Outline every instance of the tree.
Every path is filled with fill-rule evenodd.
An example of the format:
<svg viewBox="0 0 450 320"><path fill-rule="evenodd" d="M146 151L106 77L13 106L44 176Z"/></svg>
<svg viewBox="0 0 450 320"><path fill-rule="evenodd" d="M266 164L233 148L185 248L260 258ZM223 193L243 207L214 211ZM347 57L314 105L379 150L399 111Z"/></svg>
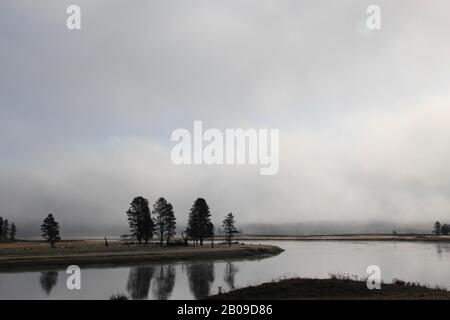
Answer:
<svg viewBox="0 0 450 320"><path fill-rule="evenodd" d="M54 248L54 246L55 242L60 240L59 231L59 226L58 222L55 221L54 217L50 212L47 217L44 220L42 225L41 226L42 237L48 241L49 242L50 242L52 248Z"/></svg>
<svg viewBox="0 0 450 320"><path fill-rule="evenodd" d="M176 234L176 218L173 210L173 206L169 203L168 205L166 217L166 227L165 236L167 245L168 245L170 241Z"/></svg>
<svg viewBox="0 0 450 320"><path fill-rule="evenodd" d="M10 227L8 219L5 219L3 223L2 234L2 235L5 239L8 238L9 233L10 231Z"/></svg>
<svg viewBox="0 0 450 320"><path fill-rule="evenodd" d="M438 221L436 221L434 225L434 228L433 233L434 233L438 236L440 235L441 227L441 223Z"/></svg>
<svg viewBox="0 0 450 320"><path fill-rule="evenodd" d="M206 202L203 198L198 198L194 203L190 210L188 224L186 231L188 236L192 238L195 244L198 244L199 241L202 246L204 238L211 237L214 232L214 227L212 223L210 218L211 216L210 212L209 207Z"/></svg>
<svg viewBox="0 0 450 320"><path fill-rule="evenodd" d="M223 227L226 238L229 245L230 247L231 245L233 234L238 233L237 229L235 228L235 224L234 215L231 213L229 213L225 218L223 221Z"/></svg>
<svg viewBox="0 0 450 320"><path fill-rule="evenodd" d="M168 244L175 234L176 224L175 220L176 220L173 210L173 206L169 203L162 197L155 202L153 208L153 212L156 216L155 221L157 231L160 238L160 244L162 247L164 239L166 239L166 243Z"/></svg>
<svg viewBox="0 0 450 320"><path fill-rule="evenodd" d="M15 223L12 223L11 225L10 236L9 236L11 240L15 240L16 230L16 228Z"/></svg>
<svg viewBox="0 0 450 320"><path fill-rule="evenodd" d="M448 235L450 231L450 226L446 224L443 224L441 227L441 234L444 235Z"/></svg>
<svg viewBox="0 0 450 320"><path fill-rule="evenodd" d="M154 226L154 222L151 216L148 200L140 196L133 199L127 212L128 220L132 238L137 240L141 244L143 239L146 245L149 239L153 237Z"/></svg>
<svg viewBox="0 0 450 320"><path fill-rule="evenodd" d="M0 238L3 238L3 228L4 222L2 217L0 217Z"/></svg>

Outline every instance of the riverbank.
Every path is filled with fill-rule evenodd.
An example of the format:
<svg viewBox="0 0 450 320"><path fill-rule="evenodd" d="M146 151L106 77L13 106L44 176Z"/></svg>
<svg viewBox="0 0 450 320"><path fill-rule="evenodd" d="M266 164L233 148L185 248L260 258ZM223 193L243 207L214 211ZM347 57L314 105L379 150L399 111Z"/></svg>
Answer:
<svg viewBox="0 0 450 320"><path fill-rule="evenodd" d="M383 283L380 290L369 290L366 285L365 281L346 279L309 279L295 278L274 282L266 283L256 286L252 286L209 297L209 299L220 300L293 300L311 299L315 300L356 299L394 300L417 299L450 299L450 292L439 288L430 288L416 284L412 284L401 281L397 281L389 284Z"/></svg>
<svg viewBox="0 0 450 320"><path fill-rule="evenodd" d="M213 249L208 245L201 247L185 246L161 247L157 245L127 245L120 241L109 241L107 248L103 241L91 240L58 241L55 248L50 248L48 243L40 241L29 241L9 243L0 243L0 270L10 271L66 267L73 264L83 267L98 265L111 266L170 261L198 260L241 259L263 258L278 254L285 250L276 246L268 245L253 245L235 244L231 246L223 244L216 244Z"/></svg>
<svg viewBox="0 0 450 320"><path fill-rule="evenodd" d="M245 235L235 236L235 240L242 241L260 241L264 240L269 241L281 241L285 240L306 241L419 241L442 242L450 242L450 235L443 235L439 236L422 234L403 234L399 235L377 234L349 234L347 235Z"/></svg>

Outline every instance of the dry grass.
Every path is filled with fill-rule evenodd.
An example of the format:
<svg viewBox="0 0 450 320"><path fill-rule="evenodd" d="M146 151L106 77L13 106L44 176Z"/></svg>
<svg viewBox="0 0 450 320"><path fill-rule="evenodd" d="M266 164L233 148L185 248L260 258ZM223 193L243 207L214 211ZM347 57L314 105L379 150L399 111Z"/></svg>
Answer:
<svg viewBox="0 0 450 320"><path fill-rule="evenodd" d="M432 288L415 283L412 283L396 280L392 283L383 283L380 290L369 290L366 285L366 282L357 278L352 275L336 275L329 279L309 279L297 278L265 283L257 286L252 286L235 290L230 292L210 297L210 299L225 300L229 299L236 300L246 299L267 300L279 299L281 300L304 299L374 299L380 300L383 299L395 300L416 299L450 299L450 292L442 288Z"/></svg>

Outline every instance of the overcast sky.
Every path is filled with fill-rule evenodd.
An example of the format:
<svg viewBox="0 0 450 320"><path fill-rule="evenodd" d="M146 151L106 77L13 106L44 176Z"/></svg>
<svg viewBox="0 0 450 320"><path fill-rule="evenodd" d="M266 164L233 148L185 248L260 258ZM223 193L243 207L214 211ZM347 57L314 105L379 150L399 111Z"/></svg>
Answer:
<svg viewBox="0 0 450 320"><path fill-rule="evenodd" d="M126 224L125 213L133 196L143 195L153 202L161 195L173 204L180 223L185 223L189 209L196 197L206 197L216 222L231 210L240 222L280 222L326 220L362 220L429 221L450 219L450 2L443 0L364 1L360 0L196 0L120 1L110 0L62 1L2 0L0 6L0 215L20 223L40 221L51 211L64 224ZM202 120L205 128L280 128L280 171L276 176L259 176L259 166L175 166L170 159L172 131L177 128L192 129L194 120ZM66 27L66 7L77 3L82 9L82 30L70 32ZM381 6L382 29L377 32L366 29L366 9L371 3Z"/></svg>

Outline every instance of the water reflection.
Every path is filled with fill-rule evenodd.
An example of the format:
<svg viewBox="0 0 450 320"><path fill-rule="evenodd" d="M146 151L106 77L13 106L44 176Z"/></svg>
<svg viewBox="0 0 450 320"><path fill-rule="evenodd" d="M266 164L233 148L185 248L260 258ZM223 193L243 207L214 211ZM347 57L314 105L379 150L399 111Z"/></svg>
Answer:
<svg viewBox="0 0 450 320"><path fill-rule="evenodd" d="M210 262L211 263L203 263L187 264L187 274L189 282L189 286L191 291L193 295L196 299L202 299L209 296L212 283L214 282L214 263Z"/></svg>
<svg viewBox="0 0 450 320"><path fill-rule="evenodd" d="M240 270L231 262L227 262L226 266L225 267L224 278L224 282L228 285L230 290L234 290L235 288L235 277L237 273Z"/></svg>
<svg viewBox="0 0 450 320"><path fill-rule="evenodd" d="M436 251L439 255L443 253L444 252L449 253L450 251L450 243L442 242L437 242L436 245Z"/></svg>
<svg viewBox="0 0 450 320"><path fill-rule="evenodd" d="M154 284L152 290L154 298L158 300L167 300L170 296L173 290L175 283L176 274L176 270L174 265L162 265L157 267Z"/></svg>
<svg viewBox="0 0 450 320"><path fill-rule="evenodd" d="M262 260L205 261L116 267L118 268L85 268L82 273L84 280L82 294L74 291L68 291L64 283L56 283L67 279L64 269L57 271L0 272L0 299L47 299L51 298L66 299L103 299L120 292L128 295L129 299L201 299L210 294L217 293L219 286L227 291L237 288L270 281L285 276L290 277L294 276L314 278L329 277L330 273L338 274L345 273L356 274L361 277L366 276L365 271L369 265L376 264L382 267L382 279L389 283L393 278L450 288L450 243L410 242L346 242L320 241L314 242L284 241L276 244L287 250L282 254Z"/></svg>
<svg viewBox="0 0 450 320"><path fill-rule="evenodd" d="M151 281L154 275L155 271L155 266L146 266L144 267L135 267L130 269L127 285L127 290L129 294L132 299L147 299L149 292Z"/></svg>
<svg viewBox="0 0 450 320"><path fill-rule="evenodd" d="M49 295L52 289L56 284L58 279L58 272L56 271L44 271L46 272L41 272L40 279L39 278L41 287L46 294Z"/></svg>

